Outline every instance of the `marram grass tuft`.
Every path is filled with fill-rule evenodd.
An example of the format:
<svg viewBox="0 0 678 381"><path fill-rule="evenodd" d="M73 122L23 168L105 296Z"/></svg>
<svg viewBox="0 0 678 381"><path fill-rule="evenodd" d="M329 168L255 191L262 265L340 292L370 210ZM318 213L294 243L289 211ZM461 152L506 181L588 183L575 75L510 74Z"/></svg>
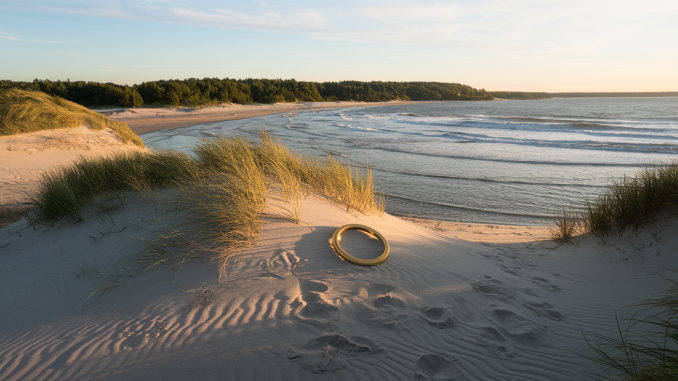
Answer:
<svg viewBox="0 0 678 381"><path fill-rule="evenodd" d="M44 130L71 128L77 128L83 125L87 125L94 130L100 130L107 127L114 131L124 143L131 142L140 147L144 147L142 140L133 132L129 128L127 124L111 120L78 104L66 100L57 96L53 96L37 91L14 89L0 90L0 135L13 135Z"/></svg>
<svg viewBox="0 0 678 381"><path fill-rule="evenodd" d="M623 230L629 227L636 228L660 214L675 215L678 210L678 162L656 167L648 167L639 172L635 177L624 177L621 181L616 181L602 194L597 199L587 200L583 208L576 210L571 210L554 218L552 230L553 239L566 243L573 235L583 233L605 234L614 229Z"/></svg>
<svg viewBox="0 0 678 381"><path fill-rule="evenodd" d="M167 187L175 190L175 196L165 199L183 213L186 221L170 234L158 237L149 243L149 248L136 262L147 268L160 264L173 265L198 256L206 258L223 269L228 259L241 249L251 247L261 233L267 188L280 183L286 199L291 203L290 219L297 223L302 222L300 196L316 193L327 197L352 212L380 215L384 213L384 200L376 195L369 167L362 169L330 159L312 159L292 152L277 140L263 133L258 144L239 137L205 140L194 149L196 158L170 151L130 153L95 159L82 158L69 167L62 167L44 175L38 194L33 199L34 208L31 216L33 223L58 220L64 217L79 220L84 215L83 210L96 205L97 198L128 192L144 191L157 187Z"/></svg>

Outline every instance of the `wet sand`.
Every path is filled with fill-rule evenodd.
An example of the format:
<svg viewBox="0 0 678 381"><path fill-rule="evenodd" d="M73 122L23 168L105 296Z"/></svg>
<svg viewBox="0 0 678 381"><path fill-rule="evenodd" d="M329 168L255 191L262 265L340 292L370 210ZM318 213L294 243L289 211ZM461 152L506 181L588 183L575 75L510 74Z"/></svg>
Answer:
<svg viewBox="0 0 678 381"><path fill-rule="evenodd" d="M111 109L94 109L112 119L127 123L135 134L141 135L168 128L180 128L193 126L201 124L251 118L284 112L295 112L307 110L318 110L334 108L361 107L369 107L391 105L401 103L419 103L417 102L390 102L323 102L285 103L256 105L221 104L223 105L196 108L190 107L168 108Z"/></svg>

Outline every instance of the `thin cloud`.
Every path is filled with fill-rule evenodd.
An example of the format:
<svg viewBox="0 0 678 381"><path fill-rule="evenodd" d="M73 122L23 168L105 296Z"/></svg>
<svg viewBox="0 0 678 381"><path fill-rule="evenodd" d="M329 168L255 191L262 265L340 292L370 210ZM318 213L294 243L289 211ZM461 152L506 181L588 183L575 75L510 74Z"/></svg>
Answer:
<svg viewBox="0 0 678 381"><path fill-rule="evenodd" d="M226 9L217 9L210 13L177 8L169 10L173 17L172 21L186 24L218 27L238 29L250 29L268 31L311 33L329 30L325 24L326 20L325 16L319 12L313 11L303 10L284 15L271 12L266 12L252 15L250 14L239 13Z"/></svg>
<svg viewBox="0 0 678 381"><path fill-rule="evenodd" d="M376 0L346 1L329 5L315 2L297 2L297 6L281 5L254 5L229 1L145 0L102 1L96 6L85 0L63 0L58 8L47 0L6 0L4 8L67 13L158 23L166 23L230 29L242 29L302 35L320 40L399 44L422 46L460 47L480 51L531 51L535 54L546 52L562 52L583 53L623 46L673 46L672 41L678 33L678 3L673 0L647 0L641 5L632 0L518 0L508 3L502 0L454 1L420 1Z"/></svg>
<svg viewBox="0 0 678 381"><path fill-rule="evenodd" d="M671 1L648 1L641 6L631 1L552 1L524 0L510 3L488 0L469 3L459 2L451 3L431 2L414 4L410 2L393 3L389 6L381 2L368 4L351 10L352 18L332 19L335 32L316 34L316 38L340 41L374 42L429 46L433 45L497 51L531 51L537 54L549 52L594 52L614 46L635 45L666 45L678 30L678 25L673 21L678 15L678 3ZM344 22L338 27L338 21Z"/></svg>
<svg viewBox="0 0 678 381"><path fill-rule="evenodd" d="M44 43L62 43L73 42L73 40L50 40L32 39L13 36L5 35L0 35L0 39L2 39L20 42Z"/></svg>

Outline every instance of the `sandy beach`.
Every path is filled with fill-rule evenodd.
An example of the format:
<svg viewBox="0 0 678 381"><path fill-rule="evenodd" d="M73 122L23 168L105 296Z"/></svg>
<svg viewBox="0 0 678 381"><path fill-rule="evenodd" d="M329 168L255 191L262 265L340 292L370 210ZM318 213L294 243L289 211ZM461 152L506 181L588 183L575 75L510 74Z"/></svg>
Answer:
<svg viewBox="0 0 678 381"><path fill-rule="evenodd" d="M461 239L466 241L496 243L524 243L547 240L551 238L548 226L531 226L509 225L489 224L463 223L431 220L418 218L404 217L403 219L436 232L449 237Z"/></svg>
<svg viewBox="0 0 678 381"><path fill-rule="evenodd" d="M262 232L255 245L229 260L223 274L200 258L188 260L178 268L156 266L141 272L134 261L159 237L167 237L185 225L184 216L169 200L167 190L127 194L121 207L85 211L80 222L65 220L31 226L25 218L0 229L0 380L164 380L168 379L239 380L572 380L587 379L586 337L617 334L616 318L634 314L623 306L649 298L666 289L678 259L672 255L678 248L674 219L661 221L628 234L601 239L589 235L577 237L572 245L559 245L547 240L546 228L464 224L358 214L314 194L302 200L299 225L282 218L289 210L279 194L269 192ZM3 204L26 206L41 173L84 154L99 155L138 148L123 144L107 131L94 132L83 127L0 138ZM379 266L363 267L344 262L327 242L338 227L351 223L370 225L384 235L391 248L389 259ZM368 258L384 248L370 236L355 232L344 235L345 249ZM134 109L110 115L118 120L138 121L137 132L158 120ZM203 109L205 120L222 118ZM167 109L168 116L184 112Z"/></svg>
<svg viewBox="0 0 678 381"><path fill-rule="evenodd" d="M192 107L119 109L108 109L94 110L107 116L111 119L127 123L136 134L140 135L168 128L179 128L192 126L200 124L244 119L284 112L296 112L304 110L318 110L334 108L359 107L371 107L383 105L391 105L401 103L417 103L392 101L388 102L307 102L250 105L228 104L196 108Z"/></svg>

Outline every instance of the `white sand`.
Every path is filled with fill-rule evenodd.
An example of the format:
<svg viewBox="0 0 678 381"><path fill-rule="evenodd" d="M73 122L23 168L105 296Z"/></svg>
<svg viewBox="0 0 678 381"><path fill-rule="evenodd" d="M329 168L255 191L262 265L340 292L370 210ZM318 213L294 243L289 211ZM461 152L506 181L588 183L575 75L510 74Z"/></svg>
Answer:
<svg viewBox="0 0 678 381"><path fill-rule="evenodd" d="M127 272L137 253L144 249L142 238L173 229L181 214L140 198L121 210L85 216L81 223L64 222L34 229L21 222L0 230L0 380L15 380L427 380L580 380L590 362L573 353L587 350L581 331L611 335L615 333L615 308L622 318L632 311L618 310L625 305L647 298L669 286L660 276L673 274L667 269L678 264L675 254L678 244L675 228L664 223L604 244L592 237L579 238L575 245L555 246L536 242L507 244L476 243L451 238L391 216L359 218L315 195L303 201L303 226L269 218L255 248L243 251L228 266L220 281L216 268L191 259L179 272L157 266L141 274ZM343 262L327 243L337 226L358 222L374 226L390 241L391 257L382 266L362 267ZM368 240L361 249L379 246Z"/></svg>
<svg viewBox="0 0 678 381"><path fill-rule="evenodd" d="M131 144L125 144L109 129L94 131L84 126L76 129L49 130L26 134L7 136L0 136L0 214L21 210L30 204L30 198L34 193L41 177L44 172L55 166L69 164L80 156L92 157L124 151L139 150L137 146ZM2 216L0 216L0 227L4 226Z"/></svg>

